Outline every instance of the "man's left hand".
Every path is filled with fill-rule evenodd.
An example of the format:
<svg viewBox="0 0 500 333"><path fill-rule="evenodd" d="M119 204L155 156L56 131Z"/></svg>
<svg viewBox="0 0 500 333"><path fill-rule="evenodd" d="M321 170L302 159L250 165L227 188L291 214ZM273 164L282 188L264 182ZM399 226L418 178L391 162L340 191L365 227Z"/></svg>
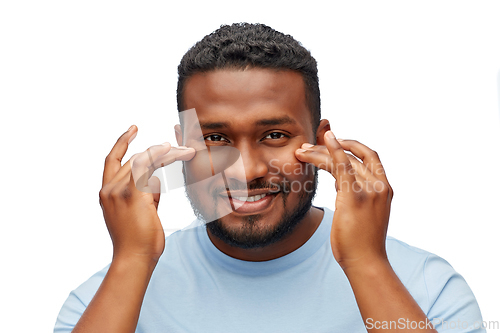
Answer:
<svg viewBox="0 0 500 333"><path fill-rule="evenodd" d="M296 156L300 161L310 163L332 174L336 180L335 186L337 191L331 234L331 243L333 254L338 263L345 271L355 267L365 267L387 261L385 242L389 219L390 209L393 193L377 153L366 146L354 140L337 140L331 131L326 131L324 138L325 145L316 145L306 144L296 151ZM355 156L348 154L343 150L349 151Z"/></svg>

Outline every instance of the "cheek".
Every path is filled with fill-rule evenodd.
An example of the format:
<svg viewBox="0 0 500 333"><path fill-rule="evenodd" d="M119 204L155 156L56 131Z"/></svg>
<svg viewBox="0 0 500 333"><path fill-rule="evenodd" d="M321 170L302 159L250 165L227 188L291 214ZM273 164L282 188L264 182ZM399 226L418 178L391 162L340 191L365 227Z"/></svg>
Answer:
<svg viewBox="0 0 500 333"><path fill-rule="evenodd" d="M271 176L284 177L290 180L294 180L301 181L310 179L314 174L314 170L310 164L304 163L298 160L295 156L295 152L296 148L294 147L290 149L284 149L277 151L271 153L266 156L268 158L269 172Z"/></svg>
<svg viewBox="0 0 500 333"><path fill-rule="evenodd" d="M195 183L208 178L212 177L212 169L210 161L207 152L202 150L197 152L194 158L189 161L185 162L185 166L186 178L188 185Z"/></svg>

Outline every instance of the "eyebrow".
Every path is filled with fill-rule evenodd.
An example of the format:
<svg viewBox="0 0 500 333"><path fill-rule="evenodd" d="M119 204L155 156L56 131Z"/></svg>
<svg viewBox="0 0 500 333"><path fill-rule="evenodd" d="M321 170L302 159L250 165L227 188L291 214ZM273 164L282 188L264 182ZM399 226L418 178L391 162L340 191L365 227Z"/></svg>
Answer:
<svg viewBox="0 0 500 333"><path fill-rule="evenodd" d="M269 118L265 119L261 119L255 122L254 124L261 127L266 126L278 125L289 124L296 124L297 122L292 118L288 116L282 116L284 117ZM226 122L207 122L201 123L200 121L200 126L202 130L226 129L230 127L230 123Z"/></svg>
<svg viewBox="0 0 500 333"><path fill-rule="evenodd" d="M203 122L205 123L200 122L200 126L202 130L213 130L217 129L228 128L230 127L229 123L225 122Z"/></svg>
<svg viewBox="0 0 500 333"><path fill-rule="evenodd" d="M260 126L279 125L288 124L296 124L296 121L292 118L288 116L282 116L284 117L271 118L258 120L255 124L255 125Z"/></svg>

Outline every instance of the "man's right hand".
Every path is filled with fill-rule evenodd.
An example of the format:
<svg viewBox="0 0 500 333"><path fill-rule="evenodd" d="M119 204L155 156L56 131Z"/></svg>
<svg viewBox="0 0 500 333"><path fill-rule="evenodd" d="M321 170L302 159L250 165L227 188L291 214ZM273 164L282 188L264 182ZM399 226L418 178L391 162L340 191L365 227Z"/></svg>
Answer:
<svg viewBox="0 0 500 333"><path fill-rule="evenodd" d="M100 201L107 227L113 243L113 260L120 258L126 259L132 257L157 261L164 250L165 236L157 211L160 195L160 180L156 177L150 177L156 169L167 165L177 160L187 161L194 157L195 149L183 147L174 148L168 143L152 146L142 153L134 155L122 167L121 162L131 142L137 134L137 127L133 125L118 140L106 158L103 176L102 188L99 193Z"/></svg>
<svg viewBox="0 0 500 333"><path fill-rule="evenodd" d="M195 156L195 149L183 147L173 148L168 143L150 147L145 152L132 156L130 160L122 166L121 162L129 144L137 134L137 127L133 126L120 137L107 157L104 170L102 188L100 192L100 201L107 227L113 242L113 259L103 280L92 300L88 305L72 332L115 333L135 332L144 296L157 262L164 249L165 243L164 233L157 212L160 195L160 181L155 177L151 177L155 169L169 164L177 160L189 160Z"/></svg>

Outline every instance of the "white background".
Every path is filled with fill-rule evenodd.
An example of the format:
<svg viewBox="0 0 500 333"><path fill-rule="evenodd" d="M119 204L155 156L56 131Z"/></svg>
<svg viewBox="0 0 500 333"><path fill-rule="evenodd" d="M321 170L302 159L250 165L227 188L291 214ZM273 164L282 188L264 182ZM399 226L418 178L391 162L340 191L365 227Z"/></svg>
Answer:
<svg viewBox="0 0 500 333"><path fill-rule="evenodd" d="M499 203L500 130L498 76L500 65L500 3L496 1L275 1L221 2L113 1L3 1L0 6L0 30L1 190L0 231L2 332L49 332L68 293L111 260L111 246L98 201L104 158L118 137L132 124L138 125L139 133L131 148L133 153L142 151L151 145L174 140L173 127L177 122L175 95L178 61L191 45L221 25L243 21L264 23L295 37L311 50L319 65L323 117L329 119L338 138L355 139L378 151L395 192L388 234L446 258L469 283L480 305L484 319L500 321L500 292L498 287L500 222ZM185 226L193 216L182 189L163 195L159 213L166 229ZM334 208L335 193L331 176L322 174L316 204Z"/></svg>

